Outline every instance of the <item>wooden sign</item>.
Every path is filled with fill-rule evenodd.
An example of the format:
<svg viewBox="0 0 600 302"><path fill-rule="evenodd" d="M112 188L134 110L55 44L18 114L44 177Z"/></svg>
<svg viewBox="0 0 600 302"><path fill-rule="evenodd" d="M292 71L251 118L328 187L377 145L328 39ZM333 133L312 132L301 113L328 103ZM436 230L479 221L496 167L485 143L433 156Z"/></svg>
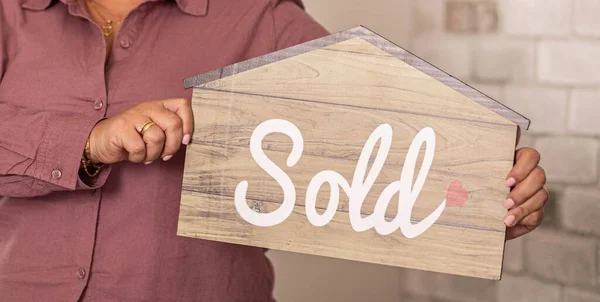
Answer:
<svg viewBox="0 0 600 302"><path fill-rule="evenodd" d="M508 194L505 179L513 164L517 126L529 127L527 119L363 27L359 27L187 79L186 88L194 87L195 134L187 150L178 235L259 247L497 280L501 277L505 232L503 202Z"/></svg>

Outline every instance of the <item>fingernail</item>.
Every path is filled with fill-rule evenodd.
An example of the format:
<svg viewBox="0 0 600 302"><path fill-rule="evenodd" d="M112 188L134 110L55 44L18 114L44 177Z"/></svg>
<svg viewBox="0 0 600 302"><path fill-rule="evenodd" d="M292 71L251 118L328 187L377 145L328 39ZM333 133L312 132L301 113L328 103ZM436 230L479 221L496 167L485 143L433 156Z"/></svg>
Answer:
<svg viewBox="0 0 600 302"><path fill-rule="evenodd" d="M509 216L505 218L504 223L505 221L506 226L511 227L512 227L512 226L515 221L515 216L511 215L509 215Z"/></svg>
<svg viewBox="0 0 600 302"><path fill-rule="evenodd" d="M511 187L515 185L516 184L516 180L515 179L511 177L512 178L507 179L506 182L506 186Z"/></svg>
<svg viewBox="0 0 600 302"><path fill-rule="evenodd" d="M166 156L162 159L165 161L167 161L171 159L172 157L172 155L167 155L169 156Z"/></svg>
<svg viewBox="0 0 600 302"><path fill-rule="evenodd" d="M509 199L506 199L504 203L504 207L507 209L511 209L515 204L514 200L511 198L507 198Z"/></svg>
<svg viewBox="0 0 600 302"><path fill-rule="evenodd" d="M152 163L152 161L149 161L145 162L145 165L148 165Z"/></svg>
<svg viewBox="0 0 600 302"><path fill-rule="evenodd" d="M189 134L185 134L182 141L182 144L187 145L190 143L191 137Z"/></svg>

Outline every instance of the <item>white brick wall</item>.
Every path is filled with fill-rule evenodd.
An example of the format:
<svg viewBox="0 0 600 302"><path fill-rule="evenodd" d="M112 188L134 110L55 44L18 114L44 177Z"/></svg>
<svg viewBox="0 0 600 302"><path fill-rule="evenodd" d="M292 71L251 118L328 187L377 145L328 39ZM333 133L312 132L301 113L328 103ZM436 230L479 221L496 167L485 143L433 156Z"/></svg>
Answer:
<svg viewBox="0 0 600 302"><path fill-rule="evenodd" d="M527 117L531 120L530 132L560 133L564 131L567 117L567 112L568 90L559 88L519 86L508 86L504 92L504 103L509 107Z"/></svg>
<svg viewBox="0 0 600 302"><path fill-rule="evenodd" d="M596 302L600 301L600 294L584 291L577 289L573 289L571 288L564 291L564 295L563 302Z"/></svg>
<svg viewBox="0 0 600 302"><path fill-rule="evenodd" d="M559 204L559 211L562 224L568 229L574 231L586 233L591 233L600 236L600 189L573 187L569 187L566 191L562 199Z"/></svg>
<svg viewBox="0 0 600 302"><path fill-rule="evenodd" d="M547 280L551 280L565 284L570 284L590 286L594 286L596 277L595 248L595 242L584 237L571 234L550 232L543 230L538 230L525 239L525 266L528 271Z"/></svg>
<svg viewBox="0 0 600 302"><path fill-rule="evenodd" d="M541 42L538 48L538 63L537 74L539 78L543 83L564 85L583 86L589 86L600 85L600 41L562 40L547 40Z"/></svg>
<svg viewBox="0 0 600 302"><path fill-rule="evenodd" d="M505 272L515 273L519 273L523 270L524 262L524 253L523 238L517 238L519 239L512 240L507 242L505 248L505 252L503 264Z"/></svg>
<svg viewBox="0 0 600 302"><path fill-rule="evenodd" d="M600 90L586 89L577 89L572 92L571 99L571 110L569 116L569 128L574 131L591 134L600 134Z"/></svg>
<svg viewBox="0 0 600 302"><path fill-rule="evenodd" d="M565 36L569 34L571 27L571 0L498 0L501 28L508 34L534 36Z"/></svg>
<svg viewBox="0 0 600 302"><path fill-rule="evenodd" d="M495 295L498 282L473 278L434 273L428 272L403 269L401 276L401 291L410 296L426 297L436 300L475 302L486 301Z"/></svg>
<svg viewBox="0 0 600 302"><path fill-rule="evenodd" d="M535 145L541 155L541 165L546 171L548 182L554 182L576 184L592 184L597 183L598 171L598 162L599 144L598 139L563 136L549 136L537 139Z"/></svg>
<svg viewBox="0 0 600 302"><path fill-rule="evenodd" d="M367 25L486 94L532 119L531 131L523 131L520 147L527 146L538 148L542 156L541 166L546 170L553 200L547 205L545 225L521 239L507 242L502 282L494 282L402 269L398 281L403 299L389 299L389 301L418 302L465 302L470 301L493 302L600 302L600 19L600 0L379 0L371 1L349 0L304 0L308 8L332 30L336 31L359 24ZM486 1L486 9L497 5L499 28L495 33L453 32L452 22L447 23L448 7L461 7L455 2ZM481 12L459 10L452 13L454 24L475 24L482 17ZM461 16L478 20L460 20ZM348 294L342 301L350 302ZM322 301L334 301L331 296ZM386 277L388 270L381 270Z"/></svg>
<svg viewBox="0 0 600 302"><path fill-rule="evenodd" d="M539 281L530 277L522 276L515 276L506 274L498 285L498 301L503 302L560 302L561 289L559 285L551 283Z"/></svg>
<svg viewBox="0 0 600 302"><path fill-rule="evenodd" d="M600 301L600 38L600 0L467 0L496 2L499 13L499 31L495 33L452 33L449 28L440 29L443 24L440 2L465 0L439 0L429 9L427 0L414 1L417 8L415 26L423 25L423 29L415 28L413 39L417 55L425 54L449 72L460 75L460 79L532 120L530 131L523 131L519 147L528 146L538 149L542 157L541 165L546 171L553 198L547 208L545 225L520 239L507 242L502 280L494 285L484 285L483 293L475 291L476 286L485 282L456 277L405 270L401 279L409 283L404 284L415 302L437 302L441 299L454 302L470 301L501 302L583 302ZM465 46L469 40L472 44L470 49L458 49L457 44ZM495 288L496 295L488 293ZM445 284L441 289L437 289L440 283Z"/></svg>
<svg viewBox="0 0 600 302"><path fill-rule="evenodd" d="M457 78L461 79L470 78L472 68L471 41L463 37L453 36L443 36L432 34L418 36L413 43L412 52L437 67ZM439 45L445 45L441 49Z"/></svg>
<svg viewBox="0 0 600 302"><path fill-rule="evenodd" d="M520 39L493 37L495 38L486 38L475 39L474 56L474 77L483 81L502 82L529 82L533 80L534 76L535 50L535 42Z"/></svg>
<svg viewBox="0 0 600 302"><path fill-rule="evenodd" d="M596 0L574 0L574 12L573 16L574 24L574 29L576 34L584 36L596 37L600 37L600 18L598 18L598 12L600 12L600 1Z"/></svg>
<svg viewBox="0 0 600 302"><path fill-rule="evenodd" d="M414 1L413 14L414 29L415 33L428 32L442 32L445 21L445 0L428 0L426 1Z"/></svg>

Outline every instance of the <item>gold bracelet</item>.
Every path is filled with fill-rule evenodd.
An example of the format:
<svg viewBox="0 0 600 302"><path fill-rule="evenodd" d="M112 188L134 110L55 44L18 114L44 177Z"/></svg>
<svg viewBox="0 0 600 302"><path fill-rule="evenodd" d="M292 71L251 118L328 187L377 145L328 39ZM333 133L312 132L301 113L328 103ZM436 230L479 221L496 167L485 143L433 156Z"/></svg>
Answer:
<svg viewBox="0 0 600 302"><path fill-rule="evenodd" d="M103 166L102 162L101 164L94 164L89 158L90 150L90 146L89 137L86 143L85 148L81 158L81 164L83 168L84 171L88 176L93 177L97 176L100 172ZM90 168L94 168L94 172L90 172Z"/></svg>
<svg viewBox="0 0 600 302"><path fill-rule="evenodd" d="M90 177L94 177L98 175L100 171L100 169L99 168L95 169L95 170L93 173L89 171L87 160L84 155L83 157L82 155L81 162L82 166L85 173Z"/></svg>

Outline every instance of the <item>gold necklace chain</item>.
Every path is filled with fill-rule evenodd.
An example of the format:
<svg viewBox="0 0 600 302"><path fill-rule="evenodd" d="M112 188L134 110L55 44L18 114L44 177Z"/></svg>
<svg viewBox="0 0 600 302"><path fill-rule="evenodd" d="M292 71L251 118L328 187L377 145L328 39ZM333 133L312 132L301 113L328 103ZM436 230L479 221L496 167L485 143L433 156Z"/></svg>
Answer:
<svg viewBox="0 0 600 302"><path fill-rule="evenodd" d="M108 20L100 13L95 4L93 1L88 1L89 5L98 15L105 23L105 24L101 26L102 30L104 36L107 37L112 35L114 31L114 25L120 24L123 20Z"/></svg>

